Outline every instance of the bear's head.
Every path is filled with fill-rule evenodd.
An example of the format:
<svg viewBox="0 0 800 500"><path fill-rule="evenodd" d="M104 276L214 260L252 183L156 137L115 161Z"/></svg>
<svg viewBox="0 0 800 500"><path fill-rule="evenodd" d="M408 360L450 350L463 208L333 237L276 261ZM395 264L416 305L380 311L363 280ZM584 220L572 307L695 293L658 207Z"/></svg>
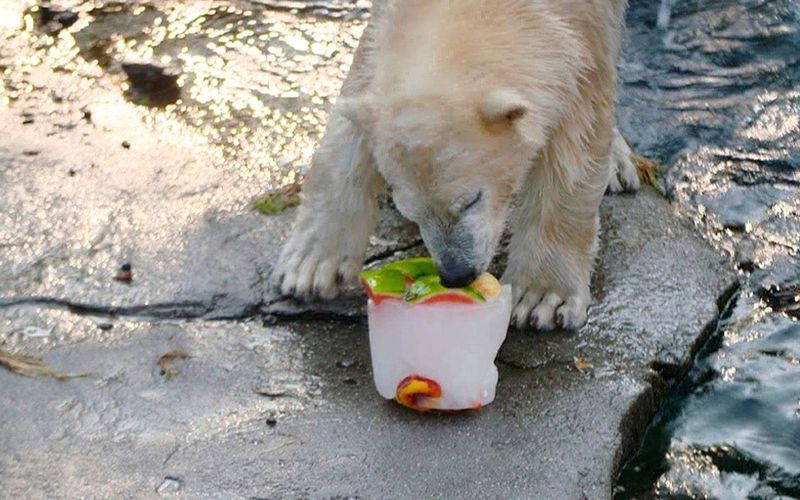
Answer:
<svg viewBox="0 0 800 500"><path fill-rule="evenodd" d="M535 157L545 142L547 131L542 122L532 115L532 104L514 90L500 89L487 92L464 95L418 95L386 101L369 94L355 98L341 98L338 105L339 112L355 123L369 143L378 170L384 178L401 213L416 223L446 285L453 287L466 286L489 267L502 233L513 194L519 189Z"/></svg>

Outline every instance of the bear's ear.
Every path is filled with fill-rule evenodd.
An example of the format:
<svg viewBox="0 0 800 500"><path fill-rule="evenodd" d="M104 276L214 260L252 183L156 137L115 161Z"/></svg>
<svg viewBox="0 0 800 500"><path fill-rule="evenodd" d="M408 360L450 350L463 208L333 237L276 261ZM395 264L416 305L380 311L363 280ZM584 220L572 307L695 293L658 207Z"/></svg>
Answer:
<svg viewBox="0 0 800 500"><path fill-rule="evenodd" d="M488 95L479 106L479 111L481 118L486 124L491 126L504 125L512 126L528 113L528 104L520 95L511 90L497 90Z"/></svg>
<svg viewBox="0 0 800 500"><path fill-rule="evenodd" d="M375 120L376 110L374 98L369 94L358 97L340 97L335 108L358 128L363 131L367 131L372 128Z"/></svg>

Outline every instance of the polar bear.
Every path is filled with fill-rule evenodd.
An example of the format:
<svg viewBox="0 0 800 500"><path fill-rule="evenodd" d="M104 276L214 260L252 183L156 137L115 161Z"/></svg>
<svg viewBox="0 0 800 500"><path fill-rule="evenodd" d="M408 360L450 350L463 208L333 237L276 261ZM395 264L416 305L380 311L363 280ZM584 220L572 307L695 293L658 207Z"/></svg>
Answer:
<svg viewBox="0 0 800 500"><path fill-rule="evenodd" d="M367 28L304 185L302 201L295 226L273 272L273 282L287 297L332 299L341 284L357 277L378 214L376 195L388 187L401 214L416 223L446 287L464 287L489 267L504 229L510 229L509 258L503 281L514 286L514 321L517 327L578 329L585 323L590 299L590 280L597 251L600 201L606 191L638 190L638 179L630 150L615 128L616 67L624 22L625 0L389 0L375 3L372 23Z"/></svg>

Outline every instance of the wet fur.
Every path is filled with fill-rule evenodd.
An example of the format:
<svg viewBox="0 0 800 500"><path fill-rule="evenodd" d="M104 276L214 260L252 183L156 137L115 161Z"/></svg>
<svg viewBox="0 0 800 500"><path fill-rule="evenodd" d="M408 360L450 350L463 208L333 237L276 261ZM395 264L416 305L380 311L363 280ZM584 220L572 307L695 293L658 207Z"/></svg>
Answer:
<svg viewBox="0 0 800 500"><path fill-rule="evenodd" d="M456 263L482 271L489 265L504 227L512 228L508 268L503 280L514 285L517 326L579 328L585 321L590 298L589 284L596 254L600 202L605 191L635 190L639 185L627 145L615 128L614 112L616 73L625 4L624 0L401 0L375 3L373 23L366 30L352 68L313 162L294 230L281 255L272 277L282 293L303 298L336 296L339 284L356 278L377 216L376 195L389 183L401 212L419 225L428 248L441 268ZM463 203L477 192L483 194L476 207L462 213Z"/></svg>

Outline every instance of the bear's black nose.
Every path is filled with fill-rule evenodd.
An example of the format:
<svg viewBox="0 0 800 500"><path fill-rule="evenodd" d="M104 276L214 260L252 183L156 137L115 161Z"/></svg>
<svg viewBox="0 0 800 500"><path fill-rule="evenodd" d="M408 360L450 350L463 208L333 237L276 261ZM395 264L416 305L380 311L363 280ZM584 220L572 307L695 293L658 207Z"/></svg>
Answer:
<svg viewBox="0 0 800 500"><path fill-rule="evenodd" d="M451 264L443 265L439 270L442 285L448 288L460 288L468 286L478 278L478 272L474 267L460 263L453 263Z"/></svg>

